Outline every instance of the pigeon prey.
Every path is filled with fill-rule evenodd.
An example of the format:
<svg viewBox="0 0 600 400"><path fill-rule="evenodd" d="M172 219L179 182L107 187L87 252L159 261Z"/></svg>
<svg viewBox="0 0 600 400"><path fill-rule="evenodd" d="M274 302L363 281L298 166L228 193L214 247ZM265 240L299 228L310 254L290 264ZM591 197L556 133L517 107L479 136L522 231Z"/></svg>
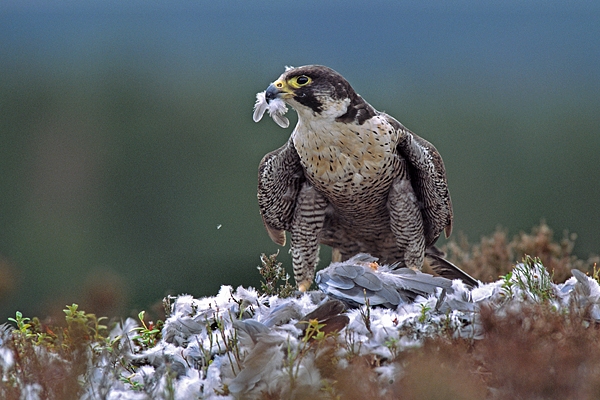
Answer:
<svg viewBox="0 0 600 400"><path fill-rule="evenodd" d="M395 309L400 305L408 304L414 301L417 296L427 297L437 292L438 288L450 290L453 282L442 277L437 277L407 268L393 268L396 266L379 265L376 258L365 254L359 254L346 261L333 264L317 273L316 282L318 286L324 293L339 299L352 306L363 305L367 303L372 306L380 306Z"/></svg>
<svg viewBox="0 0 600 400"><path fill-rule="evenodd" d="M298 113L298 122L289 139L282 147L267 154L260 163L258 181L258 200L263 221L272 240L281 246L286 242L285 231L290 231L294 276L300 290L307 290L312 283L318 261L319 244L333 247L333 261L344 261L359 253L368 253L385 263L418 270L422 267L425 256L433 256L433 270L448 278L459 278L474 286L476 281L445 260L434 245L443 230L448 237L452 228L452 207L442 158L432 144L416 135L391 116L376 110L361 97L339 73L325 66L311 65L288 69L262 93L257 94L254 121L260 120L265 111L283 128L290 124L283 115L287 110L286 103Z"/></svg>

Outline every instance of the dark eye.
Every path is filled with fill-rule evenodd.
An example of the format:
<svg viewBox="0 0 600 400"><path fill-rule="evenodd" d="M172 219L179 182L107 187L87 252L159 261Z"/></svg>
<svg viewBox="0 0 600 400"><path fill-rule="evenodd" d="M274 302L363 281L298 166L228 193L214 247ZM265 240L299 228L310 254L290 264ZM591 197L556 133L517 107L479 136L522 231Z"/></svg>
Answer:
<svg viewBox="0 0 600 400"><path fill-rule="evenodd" d="M311 84L312 80L309 76L303 75L298 75L300 76L291 77L289 81L288 82L291 87L295 89L297 89L306 85Z"/></svg>
<svg viewBox="0 0 600 400"><path fill-rule="evenodd" d="M300 85L304 85L308 83L309 82L309 78L307 76L301 75L303 76L299 76L296 81Z"/></svg>

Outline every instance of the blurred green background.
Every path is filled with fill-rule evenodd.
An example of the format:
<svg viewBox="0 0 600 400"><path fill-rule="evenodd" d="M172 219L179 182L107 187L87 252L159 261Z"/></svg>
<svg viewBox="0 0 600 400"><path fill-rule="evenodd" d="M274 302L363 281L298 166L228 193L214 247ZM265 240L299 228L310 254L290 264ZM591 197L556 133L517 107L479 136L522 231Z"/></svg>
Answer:
<svg viewBox="0 0 600 400"><path fill-rule="evenodd" d="M277 251L262 227L255 195L257 164L265 153L283 144L291 133L267 118L255 125L251 118L255 95L282 73L285 65L325 64L341 72L365 99L435 144L445 160L455 212L455 234L462 231L474 242L500 225L513 234L546 220L559 237L565 229L579 234L575 251L581 258L600 251L600 163L600 6L598 2L520 1L501 2L391 1L261 1L36 1L4 0L0 5L0 322L19 309L28 315L49 313L75 301L99 313L128 315L131 311L147 308L167 294L215 295L221 284L258 285L259 255ZM289 255L283 249L280 257L290 269Z"/></svg>

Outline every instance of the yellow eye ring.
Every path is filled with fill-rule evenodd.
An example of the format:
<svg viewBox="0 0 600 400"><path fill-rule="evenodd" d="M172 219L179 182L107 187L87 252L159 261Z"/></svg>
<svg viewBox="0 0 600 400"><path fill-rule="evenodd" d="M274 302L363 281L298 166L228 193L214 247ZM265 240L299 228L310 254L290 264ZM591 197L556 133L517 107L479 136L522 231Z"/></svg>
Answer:
<svg viewBox="0 0 600 400"><path fill-rule="evenodd" d="M301 85L305 85L309 83L310 79L307 76L303 75L296 78L296 80L297 84Z"/></svg>
<svg viewBox="0 0 600 400"><path fill-rule="evenodd" d="M302 75L294 77L289 81L290 86L294 88L298 88L306 85L312 82L311 78L305 75Z"/></svg>

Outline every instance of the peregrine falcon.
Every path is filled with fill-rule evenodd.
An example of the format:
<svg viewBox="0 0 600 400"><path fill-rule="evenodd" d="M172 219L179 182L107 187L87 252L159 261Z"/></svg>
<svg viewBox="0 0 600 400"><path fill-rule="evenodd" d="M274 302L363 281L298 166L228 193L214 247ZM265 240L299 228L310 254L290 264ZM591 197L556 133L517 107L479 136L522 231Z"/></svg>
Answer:
<svg viewBox="0 0 600 400"><path fill-rule="evenodd" d="M287 127L287 119L282 116L290 105L297 112L298 122L289 139L282 147L267 154L260 163L258 178L258 200L262 219L271 239L280 246L286 243L285 231L290 232L294 277L300 290L306 291L312 283L318 261L319 244L333 247L332 261L344 261L359 253L368 253L383 262L419 270L426 256L431 257L433 270L448 278L460 278L473 285L476 281L442 258L443 254L433 245L443 230L448 237L452 229L452 207L442 158L433 145L410 131L394 118L377 110L364 100L339 73L325 66L310 65L288 69L258 97L254 121L259 120L266 109L280 126Z"/></svg>

